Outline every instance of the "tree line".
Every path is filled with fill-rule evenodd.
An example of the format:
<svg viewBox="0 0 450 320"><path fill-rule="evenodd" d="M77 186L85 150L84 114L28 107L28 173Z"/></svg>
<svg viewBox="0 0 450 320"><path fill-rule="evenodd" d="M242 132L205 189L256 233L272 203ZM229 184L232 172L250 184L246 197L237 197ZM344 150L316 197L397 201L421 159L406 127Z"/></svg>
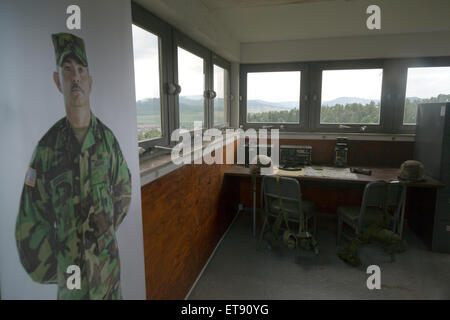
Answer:
<svg viewBox="0 0 450 320"><path fill-rule="evenodd" d="M345 104L337 104L333 106L322 106L320 114L320 123L363 124L378 124L380 120L380 104L372 101L366 104L357 103ZM293 109L289 110L271 111L253 113L248 113L246 122L284 123L298 123L299 119L299 109ZM423 103L446 102L450 101L450 94L439 94L438 96L424 99L418 98L406 98L404 112L404 123L416 124L417 105Z"/></svg>

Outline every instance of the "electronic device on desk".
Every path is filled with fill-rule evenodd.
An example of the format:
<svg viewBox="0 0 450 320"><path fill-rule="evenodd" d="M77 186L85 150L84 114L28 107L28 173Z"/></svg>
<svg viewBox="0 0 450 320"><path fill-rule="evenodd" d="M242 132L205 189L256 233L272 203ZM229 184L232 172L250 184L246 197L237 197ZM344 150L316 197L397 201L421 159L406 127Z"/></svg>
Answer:
<svg viewBox="0 0 450 320"><path fill-rule="evenodd" d="M334 163L336 167L347 167L348 159L348 147L347 138L343 137L338 137L336 140L335 152Z"/></svg>
<svg viewBox="0 0 450 320"><path fill-rule="evenodd" d="M280 148L280 161L279 168L285 170L300 170L301 166L308 165L312 164L312 146L288 145L281 145Z"/></svg>

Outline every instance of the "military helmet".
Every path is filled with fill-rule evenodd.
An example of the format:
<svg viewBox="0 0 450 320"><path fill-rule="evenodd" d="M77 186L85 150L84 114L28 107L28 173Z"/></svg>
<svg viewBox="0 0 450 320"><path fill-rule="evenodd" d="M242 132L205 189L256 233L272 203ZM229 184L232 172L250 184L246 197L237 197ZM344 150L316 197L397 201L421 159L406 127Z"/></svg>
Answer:
<svg viewBox="0 0 450 320"><path fill-rule="evenodd" d="M71 55L75 57L80 60L81 64L85 67L89 66L88 65L84 42L83 39L69 33L58 33L56 34L52 34L52 39L54 46L56 62L57 66L61 67L63 62L65 58Z"/></svg>
<svg viewBox="0 0 450 320"><path fill-rule="evenodd" d="M413 160L407 160L402 164L400 168L400 172L398 178L403 180L414 181L421 181L425 180L425 172L423 164L421 162Z"/></svg>

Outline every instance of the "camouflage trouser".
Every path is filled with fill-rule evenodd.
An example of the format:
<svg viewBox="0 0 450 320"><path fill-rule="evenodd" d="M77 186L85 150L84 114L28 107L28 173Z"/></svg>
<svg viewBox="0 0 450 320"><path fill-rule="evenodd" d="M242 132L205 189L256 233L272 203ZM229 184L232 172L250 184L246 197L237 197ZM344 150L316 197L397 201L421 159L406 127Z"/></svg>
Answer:
<svg viewBox="0 0 450 320"><path fill-rule="evenodd" d="M285 245L289 249L301 248L305 250L312 250L318 255L318 244L315 238L312 234L307 231L307 225L303 225L303 231L299 233L296 233L290 230L287 215L287 213L281 212L277 217L268 232L264 235L266 240L268 241L271 247L274 247L281 243ZM280 232L282 230L281 226L284 221L286 228L280 236ZM305 221L303 216L302 221Z"/></svg>
<svg viewBox="0 0 450 320"><path fill-rule="evenodd" d="M392 255L393 254L402 252L407 249L407 245L405 241L401 239L399 235L392 231L385 228L380 227L376 224L367 229L361 236L351 241L349 245L338 253L339 258L345 262L353 266L357 267L362 264L360 259L358 256L358 250L360 246L365 243L371 242L373 240L381 244L385 252Z"/></svg>

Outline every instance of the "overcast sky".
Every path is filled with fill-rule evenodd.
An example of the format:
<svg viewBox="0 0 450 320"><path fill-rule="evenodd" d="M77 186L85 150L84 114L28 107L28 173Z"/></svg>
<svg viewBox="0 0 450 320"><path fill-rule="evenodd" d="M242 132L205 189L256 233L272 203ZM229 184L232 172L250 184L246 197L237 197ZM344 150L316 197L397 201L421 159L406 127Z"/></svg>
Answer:
<svg viewBox="0 0 450 320"><path fill-rule="evenodd" d="M327 101L342 97L354 97L379 100L381 96L382 74L382 69L325 70L322 75L322 101ZM159 86L158 37L134 25L132 26L136 88L136 99L159 97ZM276 102L283 101L298 101L300 92L300 71L290 71L288 72L270 72L248 73L247 98ZM442 94L450 94L450 67L410 68L408 72L408 79L406 97L413 97L428 98ZM181 96L203 95L204 87L203 60L195 55L181 48L178 48L178 65L179 83L182 88ZM223 71L216 66L214 79L216 91L219 97L223 97L223 74L218 75L218 71Z"/></svg>
<svg viewBox="0 0 450 320"><path fill-rule="evenodd" d="M322 101L329 101L341 97L356 97L360 98L380 100L381 96L382 79L383 71L382 69L355 69L353 70L324 70L322 74Z"/></svg>
<svg viewBox="0 0 450 320"><path fill-rule="evenodd" d="M247 99L251 100L255 99L273 102L288 101L299 101L300 93L300 79L301 73L298 71L289 71L285 72L262 72L248 73L247 78Z"/></svg>
<svg viewBox="0 0 450 320"><path fill-rule="evenodd" d="M425 68L409 68L408 73L408 78L406 94L407 97L415 97L424 98L435 97L439 94L450 94L450 67L429 67Z"/></svg>
<svg viewBox="0 0 450 320"><path fill-rule="evenodd" d="M135 78L136 100L140 100L146 98L158 98L160 94L159 83L159 67L158 38L157 36L134 25L132 25L133 41L134 63Z"/></svg>
<svg viewBox="0 0 450 320"><path fill-rule="evenodd" d="M203 59L187 51L182 48L178 47L177 53L178 57L178 83L181 87L181 91L180 96L194 96L203 95L204 89L204 83L205 81L203 69Z"/></svg>

